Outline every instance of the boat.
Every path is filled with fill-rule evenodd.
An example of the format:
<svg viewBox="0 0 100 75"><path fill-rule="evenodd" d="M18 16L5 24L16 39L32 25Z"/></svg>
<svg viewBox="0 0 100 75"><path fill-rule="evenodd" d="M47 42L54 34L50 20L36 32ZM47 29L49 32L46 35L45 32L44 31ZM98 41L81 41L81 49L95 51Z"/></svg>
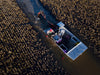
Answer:
<svg viewBox="0 0 100 75"><path fill-rule="evenodd" d="M46 17L43 12L39 12L38 15L38 16L40 19L40 20L44 21L46 26L45 26L42 28L45 33L52 39L53 39L54 43L56 43L56 44L69 58L73 60L77 59L81 54L82 56L82 53L86 51L88 48L85 44L81 41L73 34L66 28L65 29L65 24L63 22L59 22L56 24L54 24L50 22L46 19Z"/></svg>

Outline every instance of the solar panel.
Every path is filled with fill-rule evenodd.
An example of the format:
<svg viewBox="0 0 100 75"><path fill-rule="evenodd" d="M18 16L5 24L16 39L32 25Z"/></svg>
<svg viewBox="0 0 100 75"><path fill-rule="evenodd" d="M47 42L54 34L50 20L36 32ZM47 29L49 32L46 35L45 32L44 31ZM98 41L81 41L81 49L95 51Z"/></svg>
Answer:
<svg viewBox="0 0 100 75"><path fill-rule="evenodd" d="M86 51L87 47L88 46L86 46L81 42L73 48L67 53L66 53L68 57L69 57L73 60L74 60L79 56L85 51Z"/></svg>

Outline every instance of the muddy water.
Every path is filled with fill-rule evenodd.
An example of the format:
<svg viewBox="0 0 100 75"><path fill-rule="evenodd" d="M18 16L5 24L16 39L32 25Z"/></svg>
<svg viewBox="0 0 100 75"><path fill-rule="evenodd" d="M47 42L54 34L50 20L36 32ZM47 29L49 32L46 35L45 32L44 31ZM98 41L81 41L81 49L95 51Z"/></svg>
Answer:
<svg viewBox="0 0 100 75"><path fill-rule="evenodd" d="M100 65L93 57L93 56L89 51L88 49L86 52L85 52L78 58L74 61L70 60L66 55L58 53L60 54L56 55L56 57L58 60L64 67L66 70L67 71L73 75L100 75ZM42 11L46 14L46 18L50 21L54 23L57 23L56 19L46 10L44 9L42 5L39 1L40 0L17 0L20 2L21 1L25 3L27 8L29 12L33 13L33 15L38 15L36 14L40 11ZM66 59L62 60L60 59L62 58L57 58L58 57L60 56L62 56ZM59 50L58 52L60 52Z"/></svg>
<svg viewBox="0 0 100 75"><path fill-rule="evenodd" d="M78 58L74 61L68 61L67 60L67 58L64 62L66 61L68 62L66 62L67 70L70 70L68 71L72 73L72 75L77 75L75 74L82 75L100 75L100 64L95 61L88 51L87 51L84 53Z"/></svg>

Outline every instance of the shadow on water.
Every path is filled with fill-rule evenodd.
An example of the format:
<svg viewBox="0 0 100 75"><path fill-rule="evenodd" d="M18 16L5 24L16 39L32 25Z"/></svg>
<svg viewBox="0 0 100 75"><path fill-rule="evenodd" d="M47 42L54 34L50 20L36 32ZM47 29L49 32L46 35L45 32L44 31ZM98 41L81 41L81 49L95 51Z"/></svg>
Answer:
<svg viewBox="0 0 100 75"><path fill-rule="evenodd" d="M60 52L62 51L55 46L52 46L52 49L51 49L54 53L57 60L62 64L65 69L73 75L100 75L100 64L95 61L95 59L93 59L93 55L91 54L89 50L88 50L85 52L74 61L70 60L63 52ZM45 15L46 13L46 18L50 21L54 23L57 23L56 19L54 18L55 17L50 14L52 13L49 13L49 11L43 8L43 7L39 0L30 0L31 4L32 4L33 10L31 10L35 12L34 13L33 15L37 16L37 14L39 11L43 11L44 13ZM29 8L30 7L26 6L28 8L26 9L23 10L27 12L27 9L30 9ZM48 46L48 43L52 44L51 41L47 42L46 42ZM61 59L62 55L64 58L64 60ZM22 0L25 1L27 0ZM28 15L30 14L25 14ZM32 17L32 14L31 15ZM29 17L30 19L30 16Z"/></svg>

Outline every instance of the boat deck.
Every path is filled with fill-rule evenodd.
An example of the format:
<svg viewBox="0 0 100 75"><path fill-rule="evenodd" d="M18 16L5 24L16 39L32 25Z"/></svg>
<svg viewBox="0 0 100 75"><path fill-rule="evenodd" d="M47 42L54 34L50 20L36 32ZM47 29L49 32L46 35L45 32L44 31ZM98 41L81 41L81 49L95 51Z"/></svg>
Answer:
<svg viewBox="0 0 100 75"><path fill-rule="evenodd" d="M46 34L51 36L52 39L53 37L53 39L61 50L69 57L73 60L74 60L84 52L87 48L87 46L86 46L74 35L67 29L63 26L65 26L62 22L56 23L58 24L53 24L47 20L46 19L44 15L42 14L40 14L39 17L40 17L43 24L42 26L41 24L41 27L44 31Z"/></svg>

